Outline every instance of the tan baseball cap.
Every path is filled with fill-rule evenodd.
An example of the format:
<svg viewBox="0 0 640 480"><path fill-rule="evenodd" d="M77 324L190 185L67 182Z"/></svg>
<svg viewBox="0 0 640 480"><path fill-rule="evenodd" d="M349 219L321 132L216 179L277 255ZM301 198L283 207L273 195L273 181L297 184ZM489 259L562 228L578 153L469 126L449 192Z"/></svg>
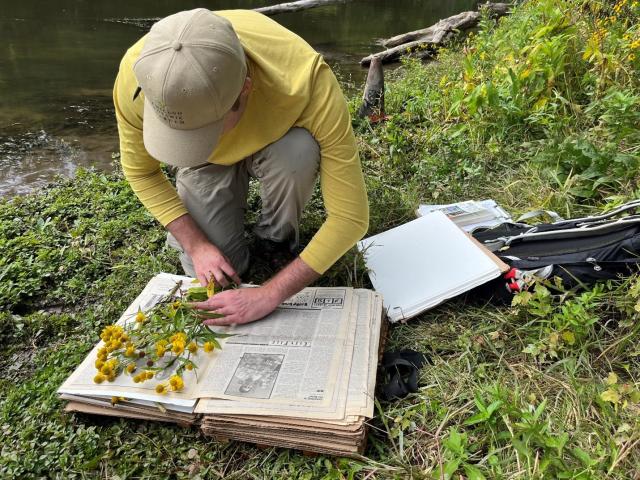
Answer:
<svg viewBox="0 0 640 480"><path fill-rule="evenodd" d="M240 94L246 77L246 60L242 46L230 22L208 10L200 8L171 15L155 23L148 34L143 48L133 68L136 78L145 98L143 129L144 144L149 154L161 162L180 167L186 167L204 164L215 149L223 129L223 117L229 111Z"/></svg>

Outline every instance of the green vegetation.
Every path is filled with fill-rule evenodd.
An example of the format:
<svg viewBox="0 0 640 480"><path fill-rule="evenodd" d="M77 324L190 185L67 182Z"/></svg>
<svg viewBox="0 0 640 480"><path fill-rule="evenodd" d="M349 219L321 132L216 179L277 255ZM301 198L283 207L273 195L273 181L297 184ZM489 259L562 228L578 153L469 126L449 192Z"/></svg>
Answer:
<svg viewBox="0 0 640 480"><path fill-rule="evenodd" d="M640 468L640 322L640 278L598 286L589 292L554 294L544 286L518 297L512 307L478 306L455 301L390 330L389 348L414 348L428 353L432 363L423 369L419 394L378 407L365 460L309 458L288 450L260 450L245 444L217 444L193 429L64 414L54 392L94 344L102 327L113 322L154 273L179 270L176 256L164 246L164 232L142 208L120 175L85 172L40 193L0 203L0 339L0 478L23 477L184 478L195 475L208 478L522 478L635 479ZM637 1L531 0L497 23L486 18L479 31L460 45L441 52L438 61L425 65L410 61L388 82L387 103L390 120L383 125L356 124L370 196L372 234L411 219L416 203L492 197L515 214L537 208L555 209L566 216L589 213L638 197L640 126L640 6ZM364 285L366 275L350 253L322 280L326 284ZM304 233L308 237L323 219L317 196L305 218Z"/></svg>

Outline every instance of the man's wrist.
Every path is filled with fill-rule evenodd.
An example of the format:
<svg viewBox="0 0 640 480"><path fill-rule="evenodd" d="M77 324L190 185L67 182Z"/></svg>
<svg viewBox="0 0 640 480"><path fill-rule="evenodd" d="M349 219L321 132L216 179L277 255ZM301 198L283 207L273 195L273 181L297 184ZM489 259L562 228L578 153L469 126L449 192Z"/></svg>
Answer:
<svg viewBox="0 0 640 480"><path fill-rule="evenodd" d="M266 282L262 287L267 302L271 307L275 308L287 299L283 294L283 292L270 282Z"/></svg>
<svg viewBox="0 0 640 480"><path fill-rule="evenodd" d="M199 253L212 245L208 239L189 214L185 214L171 222L166 226L170 233L175 237L187 254L191 257L197 256Z"/></svg>
<svg viewBox="0 0 640 480"><path fill-rule="evenodd" d="M312 269L299 257L298 257L263 285L268 301L274 302L272 305L274 308L304 288L321 276Z"/></svg>

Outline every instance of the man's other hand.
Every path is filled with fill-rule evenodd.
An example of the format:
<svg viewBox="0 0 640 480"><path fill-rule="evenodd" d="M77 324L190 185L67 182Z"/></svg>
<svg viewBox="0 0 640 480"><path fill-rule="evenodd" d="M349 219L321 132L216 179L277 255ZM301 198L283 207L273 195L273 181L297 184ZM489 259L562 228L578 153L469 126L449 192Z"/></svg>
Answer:
<svg viewBox="0 0 640 480"><path fill-rule="evenodd" d="M217 326L248 323L262 318L272 312L280 304L279 299L270 293L269 289L264 287L246 288L223 291L214 295L206 301L193 304L197 308L214 312L225 316L224 317L206 320L202 323L212 326Z"/></svg>
<svg viewBox="0 0 640 480"><path fill-rule="evenodd" d="M229 278L239 286L241 281L234 267L225 255L216 247L210 243L206 242L201 244L192 252L191 259L192 259L196 275L202 286L206 286L212 276L217 284L226 287L230 285Z"/></svg>

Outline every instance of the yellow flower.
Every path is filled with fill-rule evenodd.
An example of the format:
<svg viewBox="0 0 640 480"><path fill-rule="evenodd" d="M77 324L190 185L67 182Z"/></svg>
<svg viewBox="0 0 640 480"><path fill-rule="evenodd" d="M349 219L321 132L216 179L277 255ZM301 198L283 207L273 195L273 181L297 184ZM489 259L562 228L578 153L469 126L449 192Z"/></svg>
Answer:
<svg viewBox="0 0 640 480"><path fill-rule="evenodd" d="M156 343L156 354L158 357L162 357L165 353L166 351L166 347L168 343L166 340L161 340Z"/></svg>
<svg viewBox="0 0 640 480"><path fill-rule="evenodd" d="M103 383L106 378L102 373L99 373L95 375L93 381L98 384Z"/></svg>
<svg viewBox="0 0 640 480"><path fill-rule="evenodd" d="M185 333L183 332L178 332L170 337L170 342L172 342L172 343L176 341L184 343L186 343L187 337Z"/></svg>
<svg viewBox="0 0 640 480"><path fill-rule="evenodd" d="M114 396L111 398L111 402L112 406L113 406L122 401L127 400L123 397Z"/></svg>
<svg viewBox="0 0 640 480"><path fill-rule="evenodd" d="M111 372L107 377L107 379L109 382L113 382L115 380L116 376L115 372Z"/></svg>
<svg viewBox="0 0 640 480"><path fill-rule="evenodd" d="M145 380L146 378L142 379L139 373L137 376L136 374L133 378L134 383L140 383L140 382Z"/></svg>
<svg viewBox="0 0 640 480"><path fill-rule="evenodd" d="M95 362L95 368L99 370L101 369L104 364L104 361L102 359L98 358Z"/></svg>
<svg viewBox="0 0 640 480"><path fill-rule="evenodd" d="M120 338L124 332L121 326L115 325L110 325L105 327L102 332L100 336L101 339L106 342L113 338Z"/></svg>
<svg viewBox="0 0 640 480"><path fill-rule="evenodd" d="M185 366L186 370L191 371L193 370L193 364L189 363Z"/></svg>
<svg viewBox="0 0 640 480"><path fill-rule="evenodd" d="M189 352L194 354L197 352L198 348L197 343L193 341L189 343L188 348Z"/></svg>
<svg viewBox="0 0 640 480"><path fill-rule="evenodd" d="M172 352L177 355L179 355L183 353L184 351L184 342L174 341L173 344L172 348Z"/></svg>
<svg viewBox="0 0 640 480"><path fill-rule="evenodd" d="M208 353L213 351L215 347L213 342L209 341L208 341L204 343L203 347L204 351Z"/></svg>
<svg viewBox="0 0 640 480"><path fill-rule="evenodd" d="M184 384L183 380L180 376L176 375L174 375L170 377L169 382L170 387L172 391L179 391L183 389L184 388Z"/></svg>
<svg viewBox="0 0 640 480"><path fill-rule="evenodd" d="M135 316L135 321L139 323L141 323L145 321L146 319L146 315L140 309Z"/></svg>
<svg viewBox="0 0 640 480"><path fill-rule="evenodd" d="M630 54L628 57L629 61L631 61L635 60L635 56L634 54Z"/></svg>
<svg viewBox="0 0 640 480"><path fill-rule="evenodd" d="M128 365L127 365L126 369L127 373L131 374L132 373L136 370L136 365L132 363Z"/></svg>
<svg viewBox="0 0 640 480"><path fill-rule="evenodd" d="M151 371L145 371L144 374L146 379L152 379L154 375L155 374Z"/></svg>
<svg viewBox="0 0 640 480"><path fill-rule="evenodd" d="M128 347L127 345L124 355L128 357L133 357L136 355L135 346L131 345L129 345Z"/></svg>
<svg viewBox="0 0 640 480"><path fill-rule="evenodd" d="M157 384L155 388L156 393L161 394L166 394L167 392L167 388L165 384Z"/></svg>
<svg viewBox="0 0 640 480"><path fill-rule="evenodd" d="M100 373L101 373L104 375L108 375L110 374L112 370L111 366L107 363L108 364L104 364L100 369Z"/></svg>
<svg viewBox="0 0 640 480"><path fill-rule="evenodd" d="M207 290L207 297L209 298L213 296L216 292L216 288L215 279L212 275L208 282L206 292Z"/></svg>

